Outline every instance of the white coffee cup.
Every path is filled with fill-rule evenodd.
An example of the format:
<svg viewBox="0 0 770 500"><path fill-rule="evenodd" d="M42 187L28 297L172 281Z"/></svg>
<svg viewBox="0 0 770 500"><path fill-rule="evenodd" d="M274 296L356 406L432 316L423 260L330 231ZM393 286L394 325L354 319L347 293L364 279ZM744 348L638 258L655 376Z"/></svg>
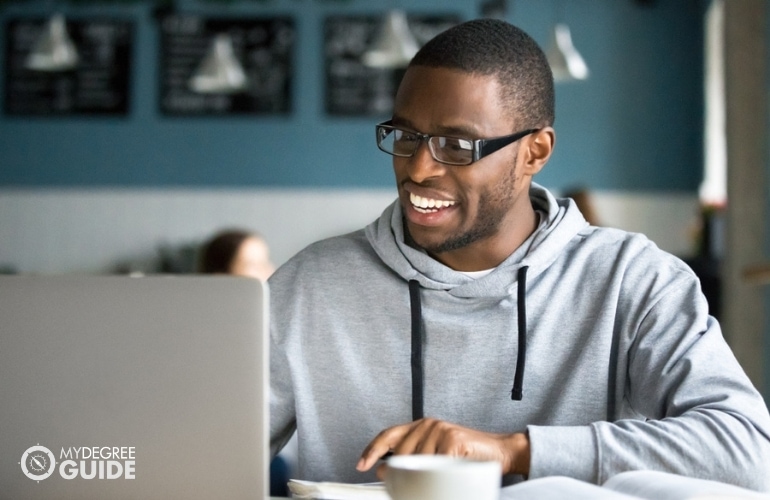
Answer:
<svg viewBox="0 0 770 500"><path fill-rule="evenodd" d="M498 500L501 486L501 463L494 461L475 461L443 455L397 455L389 458L387 462L388 468L385 475L385 488L393 500Z"/></svg>

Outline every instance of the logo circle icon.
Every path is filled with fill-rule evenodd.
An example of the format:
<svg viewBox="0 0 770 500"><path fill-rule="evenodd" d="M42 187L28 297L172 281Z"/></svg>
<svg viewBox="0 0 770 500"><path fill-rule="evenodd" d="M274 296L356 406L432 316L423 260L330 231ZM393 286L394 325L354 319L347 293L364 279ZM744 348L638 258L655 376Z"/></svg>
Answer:
<svg viewBox="0 0 770 500"><path fill-rule="evenodd" d="M54 472L56 463L53 453L47 448L38 444L27 449L23 454L20 463L22 471L27 477L33 480L40 481L48 478Z"/></svg>

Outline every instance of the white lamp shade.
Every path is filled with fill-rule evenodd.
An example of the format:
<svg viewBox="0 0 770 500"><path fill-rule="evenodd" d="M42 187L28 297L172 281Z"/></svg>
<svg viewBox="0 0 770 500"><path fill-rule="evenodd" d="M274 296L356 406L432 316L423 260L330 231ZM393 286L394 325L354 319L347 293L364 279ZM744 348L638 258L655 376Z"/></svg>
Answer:
<svg viewBox="0 0 770 500"><path fill-rule="evenodd" d="M215 38L208 52L189 82L190 89L198 93L232 94L243 91L248 86L248 80L241 64L235 57L231 37L227 34L219 34Z"/></svg>
<svg viewBox="0 0 770 500"><path fill-rule="evenodd" d="M566 24L559 23L554 26L553 35L550 46L546 54L549 64L551 67L555 81L585 80L589 74L587 65L582 57L573 45L569 28Z"/></svg>
<svg viewBox="0 0 770 500"><path fill-rule="evenodd" d="M362 61L366 66L378 68L388 68L393 69L406 67L419 48L416 40L409 28L406 14L400 10L392 10L387 14L382 28L371 49L363 54Z"/></svg>
<svg viewBox="0 0 770 500"><path fill-rule="evenodd" d="M36 42L32 50L25 60L25 68L33 70L51 72L71 70L76 67L79 59L76 48L68 34L64 17L60 14L56 14L49 20L40 37Z"/></svg>

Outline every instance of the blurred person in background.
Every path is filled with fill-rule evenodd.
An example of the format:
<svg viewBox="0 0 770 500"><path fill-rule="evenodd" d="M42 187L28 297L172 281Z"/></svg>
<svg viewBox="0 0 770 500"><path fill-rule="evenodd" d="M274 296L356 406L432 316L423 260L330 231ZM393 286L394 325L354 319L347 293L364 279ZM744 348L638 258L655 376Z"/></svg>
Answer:
<svg viewBox="0 0 770 500"><path fill-rule="evenodd" d="M205 242L202 248L199 269L202 274L228 274L251 277L266 281L276 268L270 259L269 248L263 237L255 232L238 229L229 229L218 233Z"/></svg>

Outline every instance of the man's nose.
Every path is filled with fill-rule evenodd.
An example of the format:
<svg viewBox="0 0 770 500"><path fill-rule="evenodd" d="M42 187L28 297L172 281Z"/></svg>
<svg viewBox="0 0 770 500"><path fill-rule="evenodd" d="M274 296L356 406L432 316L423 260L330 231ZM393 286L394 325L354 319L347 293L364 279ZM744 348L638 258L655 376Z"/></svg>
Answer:
<svg viewBox="0 0 770 500"><path fill-rule="evenodd" d="M445 172L446 166L433 158L428 141L422 140L413 156L407 159L408 163L408 173L411 180L416 183L420 183L428 179L442 176Z"/></svg>

